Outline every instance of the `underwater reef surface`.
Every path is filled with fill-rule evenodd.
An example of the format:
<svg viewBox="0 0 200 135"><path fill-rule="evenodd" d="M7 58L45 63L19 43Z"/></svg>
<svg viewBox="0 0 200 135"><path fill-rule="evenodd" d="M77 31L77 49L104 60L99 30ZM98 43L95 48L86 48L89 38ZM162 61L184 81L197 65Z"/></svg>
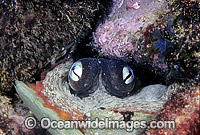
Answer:
<svg viewBox="0 0 200 135"><path fill-rule="evenodd" d="M40 1L36 0L31 1L21 0L7 0L5 1L0 1L0 84L0 91L7 93L4 91L10 91L16 79L30 82L35 80L39 78L37 78L44 69L58 61L58 60L71 54L75 49L78 44L91 33L97 19L99 19L101 15L106 13L106 2L104 3L99 0L92 1L88 0L84 1L68 0L64 1L58 0L48 1L50 0L44 0Z"/></svg>
<svg viewBox="0 0 200 135"><path fill-rule="evenodd" d="M48 133L47 131L42 129L43 128L36 128L33 130L29 130L25 127L24 123L25 119L29 116L33 116L32 114L27 107L21 104L17 104L14 108L11 103L11 99L10 99L5 96L2 96L0 93L0 134L3 135L17 135L15 134L23 135L21 134L29 135L33 135L38 134L36 135L41 135L43 134L48 135Z"/></svg>
<svg viewBox="0 0 200 135"><path fill-rule="evenodd" d="M96 48L101 56L128 61L132 64L141 68L146 68L166 78L166 83L175 83L177 87L171 88L177 91L167 102L157 116L155 120L170 120L175 119L177 126L177 130L166 130L162 129L146 130L145 134L198 134L200 130L199 127L200 121L199 121L200 77L200 49L199 45L200 29L200 16L200 2L193 0L179 0L157 1L153 4L147 4L155 0L144 3L140 0L134 1L113 0L113 7L107 20L99 26L94 34L93 48ZM81 41L75 36L82 37L80 31L75 34L73 27L66 16L62 16L66 11L70 11L71 7L63 7L63 0L59 5L55 2L45 1L28 1L20 3L19 1L2 1L0 11L1 26L8 26L6 27L0 27L0 43L1 47L0 60L0 68L1 88L3 88L4 92L10 89L15 79L31 82L35 80L35 74L39 74L40 70L47 66L49 63L53 64L66 55L77 49L72 47L77 45L77 43L68 44L67 49L65 46L68 41L61 38L59 33L69 34L65 28L69 26L72 30L70 34L74 36L72 41ZM44 131L37 129L31 132L26 130L21 122L30 113L27 107L20 103L13 105L8 98L4 96L0 96L0 134L13 134L17 133L28 134L49 134ZM128 17L132 12L136 12L142 9L142 4L152 7L138 13L138 17L147 10L154 11L159 11L151 14L152 18L140 18L136 21L147 20L152 23L143 22L140 24L134 24L134 26L139 25L145 26L136 28L131 27L127 27L128 30L132 30L133 34L126 31L115 33L109 39L105 33L112 34L111 29L117 32L122 27L121 22L127 22L122 19ZM66 3L73 7L73 4L80 6L81 3L87 7L87 2L78 2ZM66 22L71 25L62 25L62 22ZM119 19L120 20L114 25L112 23ZM133 26L130 22L125 26ZM99 8L105 8L100 3ZM109 25L104 29L100 29L105 27L109 21ZM88 27L83 27L88 30L93 31ZM125 40L127 44L121 45ZM100 43L99 39L104 39ZM84 22L88 19L83 18ZM76 18L74 15L71 19ZM158 10L160 8L165 11ZM88 3L93 3L93 0ZM62 50L63 46L66 49ZM167 8L161 8L163 6ZM131 45L137 45L136 47ZM157 2L158 6L155 5ZM116 39L120 42L115 41Z"/></svg>
<svg viewBox="0 0 200 135"><path fill-rule="evenodd" d="M163 121L174 120L176 124L176 128L174 130L166 129L150 129L152 130L147 129L145 133L146 135L150 134L161 135L168 134L170 135L175 134L179 135L186 134L198 135L200 130L200 118L199 114L200 110L200 74L199 74L193 79L192 79L187 83L182 83L178 85L175 89L177 90L177 94L176 94L165 104L163 108L157 116L156 119L158 121Z"/></svg>
<svg viewBox="0 0 200 135"><path fill-rule="evenodd" d="M99 49L101 53L105 56L107 56L113 58L117 58L126 61L130 61L133 57L136 62L138 62L142 61L142 55L144 56L141 51L145 46L146 48L146 43L144 42L145 38L144 38L142 33L148 29L149 29L150 25L154 24L159 17L168 11L168 5L167 1L163 0L160 1L156 0L140 0L142 1L134 0L135 1L127 0L114 0L112 12L109 14L108 18L105 22L105 23L100 24L94 34L94 46ZM131 5L132 2L132 7Z"/></svg>
<svg viewBox="0 0 200 135"><path fill-rule="evenodd" d="M192 0L179 0L155 1L151 0L143 3L145 1L128 1L123 0L119 1L114 1L113 12L111 12L106 21L100 25L94 33L94 40L92 46L98 50L101 56L128 61L137 67L142 68L146 67L158 75L164 76L166 85L176 82L179 86L173 90L179 89L178 91L166 104L163 109L157 117L156 120L174 120L177 124L176 130L167 130L163 129L147 130L145 134L198 134L200 130L199 125L200 124L199 117L200 83L199 85L200 75L199 77L200 69L200 1ZM142 17L140 17L140 13L144 13ZM159 11L159 6L163 10ZM145 10L150 10L149 12L145 12ZM149 3L153 2L153 4Z"/></svg>
<svg viewBox="0 0 200 135"><path fill-rule="evenodd" d="M197 73L199 69L198 62L199 64L199 55L200 51L199 42L199 35L200 31L199 26L199 2L191 0L143 0L140 1L136 0L122 0L116 1L114 0L112 11L105 22L99 25L93 35L94 39L92 46L98 50L101 56L110 58L119 59L123 61L128 61L137 66L141 67L146 67L159 75L166 77L167 80L185 80L187 78L193 78Z"/></svg>

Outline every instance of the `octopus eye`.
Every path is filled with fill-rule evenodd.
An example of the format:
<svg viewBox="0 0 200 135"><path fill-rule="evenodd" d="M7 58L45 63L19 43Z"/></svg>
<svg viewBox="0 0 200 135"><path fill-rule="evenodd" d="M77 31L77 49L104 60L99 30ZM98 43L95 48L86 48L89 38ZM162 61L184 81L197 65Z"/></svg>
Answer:
<svg viewBox="0 0 200 135"><path fill-rule="evenodd" d="M124 67L123 68L122 73L123 81L126 83L124 84L129 84L134 80L134 76L133 72L131 68L127 66L126 66Z"/></svg>
<svg viewBox="0 0 200 135"><path fill-rule="evenodd" d="M82 65L83 64L79 61L75 62L71 67L69 73L69 77L74 81L79 81L82 75L83 70Z"/></svg>
<svg viewBox="0 0 200 135"><path fill-rule="evenodd" d="M99 79L100 70L100 66L97 59L93 58L83 58L74 63L71 67L69 71L68 80L68 82L70 89L71 94L73 94L81 98L86 97L93 93L97 90Z"/></svg>
<svg viewBox="0 0 200 135"><path fill-rule="evenodd" d="M135 85L133 70L125 63L120 61L114 60L110 60L102 59L102 76L103 84L106 90L110 95L115 96L121 98L125 98L125 97L130 95L133 90L133 89Z"/></svg>

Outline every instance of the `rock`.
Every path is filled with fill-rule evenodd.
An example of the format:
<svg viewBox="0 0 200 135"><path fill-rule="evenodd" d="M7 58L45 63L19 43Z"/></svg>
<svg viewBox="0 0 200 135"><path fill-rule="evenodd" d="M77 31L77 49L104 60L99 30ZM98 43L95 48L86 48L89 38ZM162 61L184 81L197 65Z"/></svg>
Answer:
<svg viewBox="0 0 200 135"><path fill-rule="evenodd" d="M92 1L88 0L83 2L81 1L59 1L61 0L51 1L47 0L41 1L36 0L32 1L26 1L20 0L18 1L12 0L10 1L1 1L0 4L0 73L0 84L1 82L0 90L5 92L10 91L13 86L15 80L21 80L25 82L31 82L39 78L41 72L45 69L52 65L59 60L68 56L74 51L76 47L84 38L88 38L89 35L95 25L96 20L103 14L106 12L106 3L99 1Z"/></svg>

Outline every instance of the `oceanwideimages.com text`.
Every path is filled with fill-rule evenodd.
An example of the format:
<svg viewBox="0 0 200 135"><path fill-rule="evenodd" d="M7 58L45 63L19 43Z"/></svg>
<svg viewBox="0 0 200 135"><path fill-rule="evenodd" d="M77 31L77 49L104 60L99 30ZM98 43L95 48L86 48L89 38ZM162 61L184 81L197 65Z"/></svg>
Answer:
<svg viewBox="0 0 200 135"><path fill-rule="evenodd" d="M156 129L154 128L161 129L175 129L176 125L175 126L175 121L149 121L151 122L143 121L132 121L134 120L126 121L110 120L109 118L101 119L97 118L94 120L89 119L82 121L59 120L59 121L54 120L50 120L50 119L46 117L47 118L42 118L39 123L40 126L45 129L50 129L48 128L57 129L75 129L73 128L80 129L124 129L129 132L133 131L135 129L140 129L138 128L146 129L144 128ZM24 125L25 123L26 128L31 129L35 128L37 125L36 119L33 117L26 118Z"/></svg>

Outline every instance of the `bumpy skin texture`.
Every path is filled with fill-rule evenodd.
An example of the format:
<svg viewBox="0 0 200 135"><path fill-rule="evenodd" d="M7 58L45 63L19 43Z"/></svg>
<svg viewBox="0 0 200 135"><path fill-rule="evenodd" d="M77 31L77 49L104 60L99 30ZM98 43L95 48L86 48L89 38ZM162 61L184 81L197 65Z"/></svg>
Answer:
<svg viewBox="0 0 200 135"><path fill-rule="evenodd" d="M174 92L167 88L163 85L156 87L151 86L153 90L145 89L137 94L132 94L124 98L120 98L113 96L107 91L103 85L103 81L101 78L97 78L97 80L93 79L99 83L98 87L96 88L94 93L92 93L88 96L83 98L79 98L76 94L72 94L69 88L70 83L67 79L69 70L72 64L70 60L56 66L53 70L52 70L47 73L44 79L36 83L36 86L32 87L28 85L40 94L36 95L42 94L43 99L48 101L55 106L56 106L69 113L74 117L73 114L75 114L72 110L77 110L77 112L81 112L83 114L91 110L102 107L107 108L114 108L119 111L138 111L142 110L146 112L155 112L159 110L159 109L166 101L171 94L166 95L166 91L170 91L168 93ZM88 76L85 76L84 80L79 79L84 84L88 79L92 79ZM122 83L117 82L113 82L116 86ZM89 73L89 68L86 68L86 73ZM115 66L114 61L112 60L113 64L109 66ZM150 103L156 100L159 102ZM107 83L113 79L111 78L109 79ZM115 67L115 70L121 68ZM114 71L110 71L111 75ZM109 77L109 76L105 74L105 77ZM90 68L97 68L91 66ZM84 90L89 88L85 87ZM78 82L74 85L78 85ZM141 107L147 105L143 108ZM132 106L137 106L135 108Z"/></svg>
<svg viewBox="0 0 200 135"><path fill-rule="evenodd" d="M34 1L14 0L2 1L0 3L0 73L0 91L6 91L10 90L13 85L15 79L32 82L37 77L45 67L46 69L48 64L53 64L59 59L71 53L80 41L87 36L89 32L91 32L94 25L95 20L99 19L99 15L105 13L105 5L103 5L101 1L93 1L87 0L83 2L81 1L70 0L64 1L50 1L46 0L42 1L34 0Z"/></svg>
<svg viewBox="0 0 200 135"><path fill-rule="evenodd" d="M78 97L76 94L72 94L69 88L70 82L65 78L68 78L69 69L71 69L72 61L68 60L58 65L53 69L45 73L45 79L35 83L36 85L32 84L28 84L29 88L24 84L22 82L16 81L16 88L18 93L21 98L25 103L33 112L39 120L44 116L44 112L48 112L44 109L50 108L53 113L48 117L52 117L56 116L64 120L81 120L85 119L86 113L90 112L98 117L99 114L105 115L107 117L112 117L116 120L127 120L140 118L148 121L153 119L158 111L162 108L164 104L171 96L174 92L173 87L168 87L164 85L156 84L158 85L152 85L142 88L141 91L136 94L132 94L124 98L120 98L113 96L108 92L104 86L103 81L100 74L99 78L93 78L93 80L96 80L99 84L94 93L92 93L88 96L83 98ZM123 69L119 65L120 63L125 66L127 65L119 61L115 61L111 60L107 61L111 67L103 67L105 60L103 62L102 58L101 61L95 61L102 64L103 71L105 69L114 69L112 70L108 70L110 74L104 73L106 74L103 76L110 78L106 83L114 79L108 75L113 73L116 74L115 70L121 72L119 71ZM94 59L86 58L85 60L81 59L83 68L88 65L88 67L82 71L86 74L90 74L89 73L94 70L90 70L99 67L95 67L94 68L95 64L87 64L90 62L94 62ZM84 76L82 72L80 79L82 84L87 83L87 80L92 78L89 76ZM113 82L113 86L119 86L121 82ZM42 102L35 102L36 98L40 98ZM117 78L123 78L119 72ZM117 111L120 117L114 117ZM101 131L103 134L107 134L107 130ZM120 134L117 130L115 131L111 130ZM83 89L91 88L90 86ZM82 81L81 78L81 77L85 78ZM79 85L77 81L75 85ZM75 73L78 73L76 69ZM136 114L133 116L130 114ZM91 117L88 114L87 117ZM135 130L132 132L136 132Z"/></svg>

